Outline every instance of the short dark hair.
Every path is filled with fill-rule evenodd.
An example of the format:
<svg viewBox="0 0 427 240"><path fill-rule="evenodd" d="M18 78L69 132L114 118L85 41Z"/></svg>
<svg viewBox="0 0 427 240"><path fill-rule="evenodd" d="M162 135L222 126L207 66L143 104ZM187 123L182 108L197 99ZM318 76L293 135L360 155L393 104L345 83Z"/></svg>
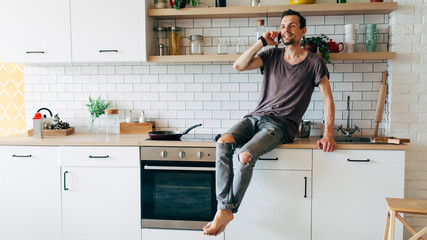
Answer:
<svg viewBox="0 0 427 240"><path fill-rule="evenodd" d="M282 21L283 17L291 15L295 15L299 17L300 27L301 30L302 28L306 27L306 20L299 12L291 10L292 9L288 9L288 10L283 12L282 15L281 19Z"/></svg>

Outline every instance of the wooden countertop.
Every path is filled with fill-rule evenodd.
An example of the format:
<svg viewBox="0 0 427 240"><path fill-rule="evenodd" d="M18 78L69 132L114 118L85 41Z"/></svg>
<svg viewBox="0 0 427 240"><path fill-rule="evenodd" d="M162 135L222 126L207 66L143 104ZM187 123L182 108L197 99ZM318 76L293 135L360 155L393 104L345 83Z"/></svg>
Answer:
<svg viewBox="0 0 427 240"><path fill-rule="evenodd" d="M215 147L215 142L192 142L170 141L145 141L149 136L145 134L131 135L109 135L103 134L91 135L79 133L67 136L46 136L42 139L35 139L24 134L2 137L0 137L0 146L81 146L165 146L188 147ZM395 144L371 143L342 143L337 145L337 149L362 150L406 150L410 148L407 144L393 145ZM309 138L296 138L294 143L280 145L278 148L299 149L316 149L317 147L316 143L318 139L317 137L311 137Z"/></svg>

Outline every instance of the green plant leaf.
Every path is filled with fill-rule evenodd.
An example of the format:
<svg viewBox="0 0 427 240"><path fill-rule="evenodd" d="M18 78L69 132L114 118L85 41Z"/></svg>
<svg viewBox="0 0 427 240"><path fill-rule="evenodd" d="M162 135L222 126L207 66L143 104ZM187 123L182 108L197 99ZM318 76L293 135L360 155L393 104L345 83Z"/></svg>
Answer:
<svg viewBox="0 0 427 240"><path fill-rule="evenodd" d="M326 63L330 63L329 58L329 53L330 51L327 42L329 39L326 35L322 34L320 35L322 36L317 36L309 37L303 36L302 40L301 41L301 46L303 47L306 45L311 43L312 44L316 45L318 48L322 58Z"/></svg>
<svg viewBox="0 0 427 240"><path fill-rule="evenodd" d="M86 106L87 106L91 116L95 116L97 118L104 114L106 108L107 109L109 107L110 103L109 101L103 100L101 98L101 96L100 96L95 100L90 97L92 96L89 96L89 103L91 104L86 104Z"/></svg>

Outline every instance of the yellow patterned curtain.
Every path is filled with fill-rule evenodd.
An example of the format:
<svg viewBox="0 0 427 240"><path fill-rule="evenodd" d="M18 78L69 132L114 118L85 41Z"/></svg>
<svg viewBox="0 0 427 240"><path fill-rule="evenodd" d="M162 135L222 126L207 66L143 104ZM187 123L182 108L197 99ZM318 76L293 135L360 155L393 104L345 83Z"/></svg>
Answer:
<svg viewBox="0 0 427 240"><path fill-rule="evenodd" d="M0 61L0 136L12 135L22 133L26 131L26 125L25 102L24 79L23 64L2 64Z"/></svg>

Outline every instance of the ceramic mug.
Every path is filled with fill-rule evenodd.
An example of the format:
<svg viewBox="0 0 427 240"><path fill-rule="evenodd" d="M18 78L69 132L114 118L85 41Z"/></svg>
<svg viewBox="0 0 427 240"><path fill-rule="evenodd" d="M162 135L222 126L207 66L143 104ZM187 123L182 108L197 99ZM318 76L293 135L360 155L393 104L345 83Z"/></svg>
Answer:
<svg viewBox="0 0 427 240"><path fill-rule="evenodd" d="M377 44L377 40L372 39L368 39L367 38L366 43L367 52L375 52Z"/></svg>
<svg viewBox="0 0 427 240"><path fill-rule="evenodd" d="M358 24L346 24L345 27L345 43L354 44L356 43L356 40L358 36L356 36L356 29L358 29L360 25ZM351 50L351 48L346 48L349 49Z"/></svg>
<svg viewBox="0 0 427 240"><path fill-rule="evenodd" d="M354 48L355 44L353 43L347 43L345 44L346 46L345 47L347 52L350 53L354 52Z"/></svg>

